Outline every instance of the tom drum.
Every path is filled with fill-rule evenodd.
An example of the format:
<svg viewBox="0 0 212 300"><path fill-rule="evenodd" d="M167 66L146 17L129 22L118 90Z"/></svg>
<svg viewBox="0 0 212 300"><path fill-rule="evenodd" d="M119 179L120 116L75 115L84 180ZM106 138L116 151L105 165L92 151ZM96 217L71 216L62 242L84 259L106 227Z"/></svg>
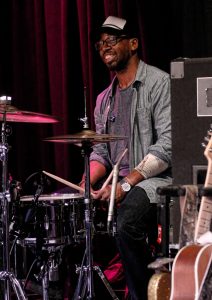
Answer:
<svg viewBox="0 0 212 300"><path fill-rule="evenodd" d="M84 236L84 202L81 194L62 194L56 193L52 194L41 195L36 204L33 195L20 197L20 211L19 215L21 218L21 227L24 234L24 245L33 245L39 243L42 245L59 245L69 243L79 242Z"/></svg>

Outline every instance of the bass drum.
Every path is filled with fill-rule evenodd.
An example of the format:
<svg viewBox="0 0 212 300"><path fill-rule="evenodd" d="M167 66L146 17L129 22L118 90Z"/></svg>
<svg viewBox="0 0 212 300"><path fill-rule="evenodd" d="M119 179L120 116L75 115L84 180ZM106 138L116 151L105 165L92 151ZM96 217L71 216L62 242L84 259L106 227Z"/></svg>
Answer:
<svg viewBox="0 0 212 300"><path fill-rule="evenodd" d="M24 245L59 245L80 242L80 240L84 238L84 201L81 194L63 194L55 193L53 194L41 195L38 199L37 203L35 203L33 195L20 197L20 210L19 215L21 219L20 222L20 226L24 237L22 241Z"/></svg>

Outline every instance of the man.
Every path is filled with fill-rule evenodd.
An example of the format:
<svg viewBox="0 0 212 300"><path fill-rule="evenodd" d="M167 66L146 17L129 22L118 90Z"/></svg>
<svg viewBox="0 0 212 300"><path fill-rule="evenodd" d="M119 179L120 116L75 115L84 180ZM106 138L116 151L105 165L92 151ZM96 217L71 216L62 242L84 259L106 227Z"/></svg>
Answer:
<svg viewBox="0 0 212 300"><path fill-rule="evenodd" d="M94 197L100 201L109 201L111 192L111 183L102 189L95 190L94 186L103 178L106 178L121 154L127 147L128 151L121 161L119 171L119 181L116 187L117 221L117 243L124 269L131 299L147 299L147 287L150 275L147 266L151 260L151 253L148 243L148 233L156 220L151 219L152 213L158 198L156 192L158 186L171 184L171 131L170 108L170 78L168 74L158 68L145 64L138 56L139 36L136 29L125 19L109 16L95 35L96 42L95 46L102 60L109 70L115 72L115 76L108 88L98 95L94 114L97 133L101 134L105 133L129 137L127 139L119 140L108 143L101 143L94 146L90 158L90 176L91 190ZM84 187L84 178L80 185Z"/></svg>

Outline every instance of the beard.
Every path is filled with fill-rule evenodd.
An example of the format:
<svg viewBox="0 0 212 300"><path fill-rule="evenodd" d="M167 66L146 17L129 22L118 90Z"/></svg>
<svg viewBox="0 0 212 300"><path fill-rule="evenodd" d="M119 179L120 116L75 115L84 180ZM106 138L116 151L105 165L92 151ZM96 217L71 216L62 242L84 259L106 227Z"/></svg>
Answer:
<svg viewBox="0 0 212 300"><path fill-rule="evenodd" d="M110 64L111 63L106 64L109 70L112 71L119 72L125 69L128 63L128 59L126 62L126 60L122 60L122 61L115 62Z"/></svg>
<svg viewBox="0 0 212 300"><path fill-rule="evenodd" d="M127 52L123 52L125 53L116 54L115 59L112 60L108 62L105 62L103 58L103 61L106 65L110 71L121 72L119 71L125 70L131 57L131 53Z"/></svg>

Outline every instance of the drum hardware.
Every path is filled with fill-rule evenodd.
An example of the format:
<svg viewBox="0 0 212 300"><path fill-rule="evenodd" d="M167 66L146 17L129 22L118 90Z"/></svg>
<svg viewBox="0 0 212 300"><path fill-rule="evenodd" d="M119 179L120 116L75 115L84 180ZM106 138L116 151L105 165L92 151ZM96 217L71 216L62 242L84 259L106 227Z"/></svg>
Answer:
<svg viewBox="0 0 212 300"><path fill-rule="evenodd" d="M126 139L126 136L115 135L105 134L99 134L91 130L85 129L78 133L74 134L57 136L45 138L44 141L55 142L61 143L74 144L83 148L84 144L90 144L91 146L95 144L102 143L113 142L113 141Z"/></svg>
<svg viewBox="0 0 212 300"><path fill-rule="evenodd" d="M103 188L112 180L112 187L110 200L109 204L108 219L107 226L107 230L110 235L112 231L113 236L116 232L116 225L114 228L114 223L115 223L113 215L114 208L115 196L116 186L118 178L119 168L120 163L125 154L127 153L128 149L126 148L123 152L118 159L116 164L115 164L113 169L108 177L102 187ZM75 143L77 138L77 144L79 144L79 140L83 141L85 138L85 142L86 141L91 139L92 143L97 143L96 139L94 138L93 137L93 131L89 130L85 130L73 136L68 136L56 137L56 140L49 138L49 141L58 141L62 142L64 138L64 137L68 139L70 143ZM70 182L48 172L44 171L43 172L43 173L52 178L70 187L78 190L81 192L86 192L82 188ZM116 136L106 135L104 135L103 140L106 141L110 141L109 140L113 141ZM95 132L94 137L98 136L98 140L100 139L99 136ZM119 136L119 140L124 138ZM47 138L46 141L48 140ZM92 197L92 192L91 195Z"/></svg>
<svg viewBox="0 0 212 300"><path fill-rule="evenodd" d="M42 184L38 184L37 187L36 191L32 198L31 205L27 211L23 219L23 224L21 224L20 229L19 240L27 237L30 231L30 224L34 222L34 227L36 246L36 251L41 251L44 241L43 236L43 232L41 226L41 216L39 213L39 209L41 202L40 204L39 198L43 192L43 188L44 188ZM45 222L44 225L45 227Z"/></svg>
<svg viewBox="0 0 212 300"><path fill-rule="evenodd" d="M0 121L4 122L5 116L6 114L6 121L9 122L15 122L34 123L56 123L60 121L57 117L44 114L42 114L34 112L19 110L19 109L15 107L10 105L11 101L11 97L6 96L2 96L0 100Z"/></svg>
<svg viewBox="0 0 212 300"><path fill-rule="evenodd" d="M116 295L106 278L104 274L99 267L93 265L92 240L93 216L93 204L91 200L90 193L90 161L89 161L91 150L91 141L87 142L83 141L82 144L82 153L84 157L85 171L85 196L84 200L85 206L85 232L86 240L85 251L82 263L79 272L79 276L77 286L74 295L73 300L82 299L94 299L95 297L93 277L93 272L96 271L102 281L109 292L112 298L118 300Z"/></svg>
<svg viewBox="0 0 212 300"><path fill-rule="evenodd" d="M10 212L12 217L11 217L9 225L9 234L15 238L11 247L10 252L10 256L12 252L17 240L23 233L20 227L20 225L18 219L19 213L18 209L20 204L20 191L22 190L21 183L18 181L11 180L9 184L9 189L11 200L11 212Z"/></svg>
<svg viewBox="0 0 212 300"><path fill-rule="evenodd" d="M24 246L26 245L31 246L36 246L37 242L37 239L35 235L35 227L36 225L38 230L40 239L42 236L42 246L45 247L75 243L79 243L84 237L85 228L84 230L84 222L82 218L82 215L84 211L84 204L82 195L78 193L74 194L75 193L66 194L54 193L52 194L44 194L40 196L38 200L39 204L37 208L37 212L38 218L33 218L28 222L27 226L27 236L25 235L23 240L19 242ZM32 208L32 204L33 196L22 196L20 199L20 214L25 214L24 211L28 211Z"/></svg>
<svg viewBox="0 0 212 300"><path fill-rule="evenodd" d="M54 281L58 281L59 277L59 272L58 268L61 261L61 252L59 257L58 257L54 247L49 247L47 256L45 260L43 260L43 265L41 266L41 270L38 276L37 275L37 280L41 280L42 282L42 288L43 300L48 300L49 298L49 292L48 294L49 286L49 281L56 282Z"/></svg>
<svg viewBox="0 0 212 300"><path fill-rule="evenodd" d="M37 209L38 211L39 202L39 198L43 191L43 187L42 185L38 185L33 199L32 200L32 207L27 211L24 222L26 225L34 219L35 217L38 218Z"/></svg>
<svg viewBox="0 0 212 300"><path fill-rule="evenodd" d="M84 86L84 117L79 119L83 124L83 128L85 129L89 129L89 126L87 114L87 88L88 87Z"/></svg>
<svg viewBox="0 0 212 300"><path fill-rule="evenodd" d="M59 280L59 271L58 269L60 262L53 251L52 253L51 251L50 256L48 261L49 271L49 281L50 281L54 282Z"/></svg>
<svg viewBox="0 0 212 300"><path fill-rule="evenodd" d="M104 274L99 266L95 265L94 267L93 265L93 270L97 272L97 273L101 279L104 285L110 294L113 299L118 300L119 300L117 296L113 290L110 284ZM80 275L79 276L80 281L85 280L83 277L85 275L81 273L82 265L81 267L77 266L76 267L76 273ZM85 294L85 290L82 290L82 296L86 295ZM76 296L74 296L74 299L77 299ZM77 298L80 299L85 299L85 298ZM83 264L84 262L84 260L85 256L83 259ZM86 271L88 271L87 269ZM92 299L94 299L93 297Z"/></svg>
<svg viewBox="0 0 212 300"><path fill-rule="evenodd" d="M12 179L11 175L10 174L11 179L10 177L9 184L9 189L11 197L11 201L14 202L15 200L17 204L18 201L17 201L20 197L20 192L22 189L22 187L21 182L17 181Z"/></svg>
<svg viewBox="0 0 212 300"><path fill-rule="evenodd" d="M97 134L97 133L87 129L86 129L81 132L73 135L58 136L47 138L43 141L58 142L66 143L70 144L74 144L81 147L82 156L84 157L85 177L85 195L84 197L85 209L84 213L85 217L85 233L86 239L85 252L80 270L79 275L77 286L74 295L74 300L81 299L94 299L95 297L93 279L93 271L97 271L97 273L102 281L106 282L107 280L103 273L101 275L93 265L92 240L93 216L93 204L91 200L90 183L90 163L89 161L90 157L91 149L94 144L110 142L127 138L120 136L105 134ZM109 291L112 298L118 300L117 296L110 287ZM109 287L109 281L107 285Z"/></svg>
<svg viewBox="0 0 212 300"><path fill-rule="evenodd" d="M92 243L93 213L93 206L90 197L91 196L90 189L90 175L89 171L90 167L89 160L92 145L99 143L104 143L126 138L126 137L104 134L99 134L87 129L74 135L69 135L53 137L45 139L45 141L56 142L69 143L77 145L82 147L82 155L84 156L85 172L85 200L84 198L85 206L85 224L86 246L85 252L82 263L81 268L77 270L79 276L77 285L74 296L74 300L77 299L83 299L86 295L86 299L94 299L93 271L97 271L97 275L98 274L108 290L113 299L118 299L116 295L113 291L108 282L106 278L99 268L93 266Z"/></svg>
<svg viewBox="0 0 212 300"><path fill-rule="evenodd" d="M24 292L19 282L16 278L14 274L10 270L10 266L9 247L10 243L9 236L9 203L11 199L8 187L7 172L8 153L9 147L7 143L7 133L12 131L8 131L6 123L7 119L6 108L8 104L6 104L11 102L11 97L2 98L1 96L0 101L4 104L2 110L2 103L1 106L2 121L1 134L0 155L0 159L2 162L2 193L0 193L2 212L2 226L3 248L3 271L0 272L0 280L4 280L4 296L5 300L10 300L10 291L9 280L11 283L14 291L17 295L18 299L23 300L27 299L24 294Z"/></svg>
<svg viewBox="0 0 212 300"><path fill-rule="evenodd" d="M40 270L38 274L34 273L33 275L37 282L41 282L42 286L42 295L43 295L42 299L44 300L48 300L49 298L49 282L55 282L59 280L59 266L61 262L61 258L62 248L61 246L52 246L41 250L36 253L36 257L32 263L27 274L24 285L24 289L26 289L28 285L30 276L32 274L33 270L33 269L36 265L39 266Z"/></svg>
<svg viewBox="0 0 212 300"><path fill-rule="evenodd" d="M41 171L43 170L39 170L39 171L33 173L29 175L23 184L23 188L25 195L29 194L30 193L34 194L35 193L38 186L38 185L42 185L43 187L43 194L45 191L45 194L51 193L52 189L52 183L50 179Z"/></svg>
<svg viewBox="0 0 212 300"><path fill-rule="evenodd" d="M84 256L80 272L76 290L74 294L74 299L83 299L86 294L86 299L94 299L93 273L93 264L92 245L91 241L92 237L93 215L93 209L90 194L90 164L89 160L91 151L91 142L82 142L82 155L84 156L85 172L85 193L84 197L85 209L84 213L85 221L85 229L86 243ZM86 264L85 266L84 261Z"/></svg>
<svg viewBox="0 0 212 300"><path fill-rule="evenodd" d="M9 280L16 295L19 300L25 300L27 299L21 286L19 282L11 271L10 268L10 253L9 249L10 245L9 232L10 234L9 221L9 204L11 201L11 196L10 191L8 186L7 171L8 156L9 146L7 142L7 137L12 133L10 126L8 126L6 122L16 122L39 123L54 123L58 122L58 119L54 117L42 114L19 110L15 107L11 106L11 102L12 98L8 96L0 96L0 121L2 121L1 132L0 155L0 159L2 162L2 192L0 193L2 224L2 234L3 256L3 269L0 273L0 280L4 281L4 300L10 300L10 293L11 295Z"/></svg>

